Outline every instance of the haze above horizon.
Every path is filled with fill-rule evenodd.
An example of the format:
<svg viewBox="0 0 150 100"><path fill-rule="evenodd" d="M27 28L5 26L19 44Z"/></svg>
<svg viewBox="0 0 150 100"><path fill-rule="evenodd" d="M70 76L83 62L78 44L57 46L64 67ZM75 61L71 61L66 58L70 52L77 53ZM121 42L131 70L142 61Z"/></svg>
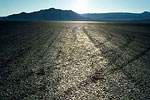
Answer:
<svg viewBox="0 0 150 100"><path fill-rule="evenodd" d="M116 12L131 12L138 13L146 11L150 11L150 6L149 8L150 0L54 0L56 1L48 0L12 0L0 0L0 8L1 6L0 12L0 16L5 16L22 12L27 12L27 13L40 10L43 9L53 8L67 10L72 10L80 14L83 13L99 13Z"/></svg>

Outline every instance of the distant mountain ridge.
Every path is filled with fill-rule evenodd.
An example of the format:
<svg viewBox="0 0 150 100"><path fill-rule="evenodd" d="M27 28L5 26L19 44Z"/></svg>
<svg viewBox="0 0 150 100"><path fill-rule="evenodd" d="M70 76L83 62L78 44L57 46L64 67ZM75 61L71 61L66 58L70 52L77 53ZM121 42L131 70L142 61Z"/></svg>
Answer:
<svg viewBox="0 0 150 100"><path fill-rule="evenodd" d="M89 19L90 20L95 20L99 21L97 20L108 21L126 21L139 20L143 20L150 19L150 12L144 11L146 12L140 13L121 13L123 12L117 13L96 13L82 14L82 16Z"/></svg>
<svg viewBox="0 0 150 100"><path fill-rule="evenodd" d="M28 13L23 12L19 14L15 14L8 16L2 19L5 20L30 20L28 21L33 20L43 20L54 21L58 21L63 20L61 21L65 20L63 21L67 20L71 21L72 20L85 20L85 18L81 16L81 15L74 12L70 10L64 10L52 8L48 9L42 10L36 12Z"/></svg>
<svg viewBox="0 0 150 100"><path fill-rule="evenodd" d="M71 10L64 10L52 8L48 9L47 9L34 12L29 13L23 12L19 14L16 14L10 15L6 17L0 17L0 20L6 20L23 21L35 21L33 20L40 21L149 21L150 19L150 12L146 11L142 13L122 13L124 12L116 13L93 13L83 14L79 14L75 12L74 12Z"/></svg>
<svg viewBox="0 0 150 100"><path fill-rule="evenodd" d="M2 18L4 17L0 17L0 20L4 19Z"/></svg>

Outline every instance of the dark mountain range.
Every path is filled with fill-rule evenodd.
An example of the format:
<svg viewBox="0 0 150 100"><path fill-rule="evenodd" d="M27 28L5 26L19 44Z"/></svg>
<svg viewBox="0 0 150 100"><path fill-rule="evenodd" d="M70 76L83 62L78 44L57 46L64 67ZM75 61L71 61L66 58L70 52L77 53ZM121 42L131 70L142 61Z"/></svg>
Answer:
<svg viewBox="0 0 150 100"><path fill-rule="evenodd" d="M141 22L146 23L150 23L150 19L144 19L142 20L134 20L131 22Z"/></svg>
<svg viewBox="0 0 150 100"><path fill-rule="evenodd" d="M28 13L23 12L19 14L15 14L8 16L2 19L7 20L45 20L54 21L58 21L63 20L61 21L70 20L68 21L75 20L85 20L85 18L78 14L70 10L62 10L53 8L49 8L51 9L41 10L36 12Z"/></svg>
<svg viewBox="0 0 150 100"><path fill-rule="evenodd" d="M4 19L2 18L4 17L0 17L0 20Z"/></svg>
<svg viewBox="0 0 150 100"><path fill-rule="evenodd" d="M146 12L148 11L141 13L96 13L82 14L83 17L88 18L90 19L88 20L92 20L107 21L126 21L141 20L145 20L150 19L150 12Z"/></svg>
<svg viewBox="0 0 150 100"><path fill-rule="evenodd" d="M78 14L70 10L64 10L52 8L48 9L47 9L34 12L30 13L27 13L23 12L19 14L15 14L5 17L0 17L0 20L18 20L23 21L21 20L29 21L27 20L31 21L38 20L36 21L40 20L53 21L79 21L83 20L90 21L149 21L150 19L150 12L144 11L146 12L140 13L121 13L123 12L119 13L94 13L82 14Z"/></svg>

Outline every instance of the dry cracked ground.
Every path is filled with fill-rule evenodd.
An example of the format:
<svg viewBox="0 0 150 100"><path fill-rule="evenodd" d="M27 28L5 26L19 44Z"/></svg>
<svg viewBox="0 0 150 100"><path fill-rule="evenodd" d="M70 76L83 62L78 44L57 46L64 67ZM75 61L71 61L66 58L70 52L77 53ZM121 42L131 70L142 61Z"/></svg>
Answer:
<svg viewBox="0 0 150 100"><path fill-rule="evenodd" d="M87 22L15 22L0 22L0 100L150 100L150 24L138 23L109 23Z"/></svg>

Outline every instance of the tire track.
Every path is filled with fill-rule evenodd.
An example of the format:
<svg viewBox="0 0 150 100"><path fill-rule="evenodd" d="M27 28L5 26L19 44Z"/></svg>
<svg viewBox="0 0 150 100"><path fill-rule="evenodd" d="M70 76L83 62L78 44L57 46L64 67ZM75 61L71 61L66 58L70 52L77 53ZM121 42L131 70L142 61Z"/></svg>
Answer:
<svg viewBox="0 0 150 100"><path fill-rule="evenodd" d="M1 80L0 85L0 96L2 99L23 100L37 99L50 100L76 100L87 99L96 100L119 99L135 99L135 100L148 98L149 96L150 85L149 84L149 60L148 62L150 50L148 35L144 35L150 32L143 30L137 32L133 30L132 31L132 27L127 25L105 24L99 23L101 24L83 24L61 23L63 24L53 22L52 24L47 24L49 23L41 23L33 28L31 27L31 32L26 33L26 29L20 28L16 33L16 39L14 36L6 38L12 38L11 41L18 41L22 42L18 47L15 45L13 50L9 50L0 54L0 69L2 69L0 75ZM133 27L134 29L138 28L137 26ZM33 30L39 27L41 29ZM21 30L25 30L21 34ZM26 37L19 38L24 35ZM5 41L6 45L8 41ZM14 47L12 45L10 49ZM7 54L4 57L4 53ZM10 59L7 63L6 61ZM137 29L139 30L143 28ZM144 34L144 32L148 32Z"/></svg>
<svg viewBox="0 0 150 100"><path fill-rule="evenodd" d="M36 59L38 60L34 62L37 63L40 65L43 65L42 64L41 60L42 62L44 58L46 54L46 53L49 49L51 45L52 45L59 35L61 31L61 30L58 32L53 31L53 34L49 35L48 40L43 44L46 44L48 42L49 43L47 48L44 50L40 56L41 57L37 57L40 59ZM14 95L16 96L12 97L12 100L14 98L15 100L16 97L20 97L16 99L24 99L24 98L29 96L32 95L36 94L38 92L39 88L35 88L35 91L33 88L33 91L27 93L25 92L21 94L18 94L21 96ZM35 73L35 74L39 76L39 77L45 75L44 67L43 69L42 66L41 66L39 70L39 72ZM25 75L28 75L24 80L28 79L28 77L30 77L33 73L34 75L33 71L30 75L30 72L29 75L27 74ZM44 84L41 88L40 86L41 89L39 90L43 89L45 91L46 90L46 86ZM43 82L47 79L43 78ZM47 41L49 40L50 37L51 39L51 41ZM30 64L29 62L28 64ZM21 79L20 77L19 79Z"/></svg>
<svg viewBox="0 0 150 100"><path fill-rule="evenodd" d="M126 72L128 71L123 70L124 67L130 64L139 59L145 55L150 51L150 48L149 47L145 50L141 52L142 53L136 55L129 60L125 62L121 65L118 65L116 62L122 55L126 50L132 42L133 40L134 42L134 38L131 36L127 35L123 35L123 37L126 37L127 42L121 46L117 48L114 52L113 54L112 52L112 56L108 64L108 65L105 66L110 66L115 65L115 68L112 68L106 71L105 72L103 75L100 75L101 71L100 72L96 71L94 75L90 77L96 78L94 79L97 80L97 81L105 78L103 77L106 76L113 74L118 71L121 71L124 75L128 76L126 77L138 86L136 87L141 89L140 90L144 93L143 89L142 88L139 83L137 83L136 79L131 75L133 74ZM88 79L88 80L78 85L81 86L81 84L85 84L86 82L86 85L92 83L89 81L92 81L92 79ZM100 76L98 77L97 78L97 74L98 72ZM120 51L121 51L122 53L122 54L120 53L116 53ZM104 52L102 55L105 57L108 57L104 55ZM146 87L150 87L148 85L148 83ZM91 37L90 39L92 39Z"/></svg>

